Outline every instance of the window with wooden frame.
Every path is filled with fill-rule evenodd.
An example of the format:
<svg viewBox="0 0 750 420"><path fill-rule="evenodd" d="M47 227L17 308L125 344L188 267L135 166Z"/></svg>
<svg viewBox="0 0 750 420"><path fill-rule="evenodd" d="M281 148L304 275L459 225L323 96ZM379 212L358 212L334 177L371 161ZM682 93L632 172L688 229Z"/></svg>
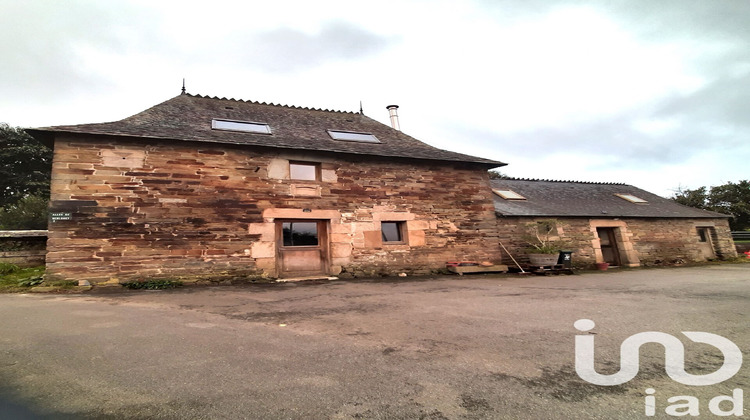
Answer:
<svg viewBox="0 0 750 420"><path fill-rule="evenodd" d="M294 180L315 181L320 181L320 164L311 162L301 162L289 161L289 169L290 179Z"/></svg>
<svg viewBox="0 0 750 420"><path fill-rule="evenodd" d="M381 228L382 240L384 244L406 244L406 223L402 221L381 221Z"/></svg>

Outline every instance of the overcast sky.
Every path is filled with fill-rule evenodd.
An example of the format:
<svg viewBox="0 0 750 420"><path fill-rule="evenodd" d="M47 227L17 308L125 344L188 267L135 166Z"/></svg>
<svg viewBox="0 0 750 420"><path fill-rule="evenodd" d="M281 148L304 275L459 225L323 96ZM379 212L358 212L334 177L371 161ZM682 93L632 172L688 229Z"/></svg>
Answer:
<svg viewBox="0 0 750 420"><path fill-rule="evenodd" d="M0 120L13 126L32 127L120 120L179 94L184 76L188 93L357 112L361 100L366 115L388 124L387 104L398 104L402 131L439 148L505 161L502 173L516 177L628 183L668 197L677 186L689 188L750 179L750 0L654 0L317 1L118 1L0 0Z"/></svg>

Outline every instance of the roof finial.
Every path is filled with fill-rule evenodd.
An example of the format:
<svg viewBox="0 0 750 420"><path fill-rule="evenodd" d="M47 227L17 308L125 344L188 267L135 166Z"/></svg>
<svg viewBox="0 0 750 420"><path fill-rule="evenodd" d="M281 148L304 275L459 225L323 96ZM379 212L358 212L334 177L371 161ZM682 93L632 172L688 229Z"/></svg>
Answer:
<svg viewBox="0 0 750 420"><path fill-rule="evenodd" d="M183 82L181 92L182 95L186 94L185 79L186 78L183 78Z"/></svg>
<svg viewBox="0 0 750 420"><path fill-rule="evenodd" d="M359 113L362 114L363 114L363 109L362 102L360 99L360 106Z"/></svg>

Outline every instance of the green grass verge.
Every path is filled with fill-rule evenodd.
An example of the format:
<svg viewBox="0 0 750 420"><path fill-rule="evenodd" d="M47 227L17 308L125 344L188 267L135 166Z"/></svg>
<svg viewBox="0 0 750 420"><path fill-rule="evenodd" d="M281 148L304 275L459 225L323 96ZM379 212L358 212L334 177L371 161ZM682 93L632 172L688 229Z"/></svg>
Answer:
<svg viewBox="0 0 750 420"><path fill-rule="evenodd" d="M14 265L4 263L0 265L0 292L28 292L30 288L38 285L42 283L42 277L46 268L42 266L27 268L20 268Z"/></svg>

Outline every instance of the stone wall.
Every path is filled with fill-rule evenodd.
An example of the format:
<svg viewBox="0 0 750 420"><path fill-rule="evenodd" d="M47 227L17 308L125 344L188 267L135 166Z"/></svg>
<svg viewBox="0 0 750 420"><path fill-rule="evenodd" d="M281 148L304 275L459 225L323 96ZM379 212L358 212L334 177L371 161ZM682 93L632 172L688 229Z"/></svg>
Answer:
<svg viewBox="0 0 750 420"><path fill-rule="evenodd" d="M137 278L158 277L179 277L189 280L276 277L278 273L275 219L327 219L330 233L329 261L331 273L352 276L400 273L422 274L444 267L446 261L459 260L499 261L500 257L491 193L485 168L457 164L310 153L284 153L274 150L199 143L131 140L57 136L55 143L51 191L51 211L59 216L50 226L47 260L47 277L115 283ZM289 160L320 162L319 181L289 180ZM402 221L406 227L405 243L394 245L381 243L380 221Z"/></svg>
<svg viewBox="0 0 750 420"><path fill-rule="evenodd" d="M24 231L0 231L0 263L7 263L17 265L23 267L30 267L43 265L45 261L47 235L47 231L43 230L28 230Z"/></svg>
<svg viewBox="0 0 750 420"><path fill-rule="evenodd" d="M573 264L579 267L588 267L602 260L601 249L596 231L597 227L616 227L616 238L624 266L641 266L695 262L705 260L700 250L697 227L712 227L712 242L718 259L732 258L737 256L726 219L636 219L632 218L616 219L582 218L558 218L558 238L566 242L565 248L573 251ZM525 250L529 246L523 239L526 232L526 223L550 218L512 217L498 217L498 231L501 241L512 255L520 262L528 262ZM514 264L508 256L503 263Z"/></svg>
<svg viewBox="0 0 750 420"><path fill-rule="evenodd" d="M727 219L674 219L664 220L636 219L638 220L627 220L634 234L633 240L637 251L646 264L654 264L667 263L677 260L692 262L705 260L698 247L699 239L696 231L697 227L712 227L712 242L718 259L729 259L737 256Z"/></svg>

